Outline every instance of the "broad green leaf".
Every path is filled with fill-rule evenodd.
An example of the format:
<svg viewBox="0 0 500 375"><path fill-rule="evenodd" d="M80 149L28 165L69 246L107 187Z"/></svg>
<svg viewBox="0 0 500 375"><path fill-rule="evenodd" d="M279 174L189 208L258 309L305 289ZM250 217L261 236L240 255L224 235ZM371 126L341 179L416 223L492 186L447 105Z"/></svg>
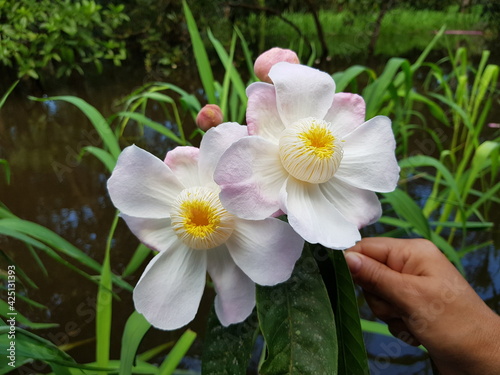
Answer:
<svg viewBox="0 0 500 375"><path fill-rule="evenodd" d="M243 322L238 324L234 324L227 327L222 326L218 319L213 306L212 308L209 317L202 355L202 373L205 375L246 375L253 347L258 331L258 324L257 315L255 311Z"/></svg>
<svg viewBox="0 0 500 375"><path fill-rule="evenodd" d="M184 357L196 338L196 333L188 329L183 334L179 339L172 349L167 357L160 366L158 371L158 375L172 375L176 369L183 357Z"/></svg>
<svg viewBox="0 0 500 375"><path fill-rule="evenodd" d="M338 374L369 374L369 370L366 351L363 339L357 300L353 282L351 275L345 260L343 252L338 250L329 250L328 252L334 268L334 274L336 282L336 301L331 301L334 308L334 312L336 325L338 346Z"/></svg>
<svg viewBox="0 0 500 375"><path fill-rule="evenodd" d="M193 50L201 81L209 103L213 104L217 104L214 87L214 79L213 74L206 50L196 24L196 22L188 5L187 1L183 0L182 3L188 29L191 39Z"/></svg>
<svg viewBox="0 0 500 375"><path fill-rule="evenodd" d="M120 362L119 375L131 375L136 356L137 349L145 334L150 329L151 325L144 317L143 315L135 311L130 316L126 322L122 337L121 346Z"/></svg>
<svg viewBox="0 0 500 375"><path fill-rule="evenodd" d="M267 357L262 365L260 373L264 375L279 374L298 375L337 374L338 356L337 336L334 317L327 292L314 258L306 244L301 258L297 262L291 277L288 281L272 287L257 286L257 308L261 331L265 339L268 350Z"/></svg>

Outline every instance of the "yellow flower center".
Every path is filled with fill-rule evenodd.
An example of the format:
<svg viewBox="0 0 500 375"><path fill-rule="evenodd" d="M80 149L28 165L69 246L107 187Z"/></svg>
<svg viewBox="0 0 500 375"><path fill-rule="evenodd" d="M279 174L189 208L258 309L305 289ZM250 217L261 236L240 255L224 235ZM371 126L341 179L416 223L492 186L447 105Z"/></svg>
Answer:
<svg viewBox="0 0 500 375"><path fill-rule="evenodd" d="M177 198L170 216L172 227L179 238L188 246L194 249L204 250L216 247L226 242L232 233L234 228L234 217L224 209L219 199L217 191L209 188L199 187L184 189Z"/></svg>
<svg viewBox="0 0 500 375"><path fill-rule="evenodd" d="M314 118L305 118L293 124L282 132L279 142L279 151L282 164L285 169L294 177L302 181L313 183L322 183L327 181L334 175L338 168L342 159L343 151L339 142L330 129L329 123L325 121Z"/></svg>

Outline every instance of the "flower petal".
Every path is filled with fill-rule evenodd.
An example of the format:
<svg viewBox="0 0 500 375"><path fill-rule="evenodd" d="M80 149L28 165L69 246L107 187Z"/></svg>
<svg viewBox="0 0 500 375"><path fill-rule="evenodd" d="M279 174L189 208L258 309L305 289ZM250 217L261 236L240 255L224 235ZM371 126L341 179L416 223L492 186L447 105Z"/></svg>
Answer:
<svg viewBox="0 0 500 375"><path fill-rule="evenodd" d="M222 155L215 171L214 178L221 188L220 198L223 205L227 210L242 218L249 219L263 219L271 215L279 209L279 191L288 174L282 166L279 157L278 145L268 141L258 136L249 136L241 139L235 143Z"/></svg>
<svg viewBox="0 0 500 375"><path fill-rule="evenodd" d="M276 100L276 92L274 86L266 83L257 82L250 85L247 89L248 102L247 106L246 119L248 126L248 131L249 135L258 135L277 143L280 135L285 127L278 112Z"/></svg>
<svg viewBox="0 0 500 375"><path fill-rule="evenodd" d="M377 116L364 123L353 131L344 137L345 142L342 144L344 152L343 158L337 171L335 177L351 185L362 189L380 192L389 192L395 190L399 177L399 173L400 169L397 162L395 154L396 142L392 131L390 119L384 116Z"/></svg>
<svg viewBox="0 0 500 375"><path fill-rule="evenodd" d="M366 226L375 222L380 218L382 211L380 201L374 192L357 188L349 185L342 181L334 177L327 182L319 185L321 191L328 201L333 204L348 221L354 224L359 228Z"/></svg>
<svg viewBox="0 0 500 375"><path fill-rule="evenodd" d="M214 283L216 292L215 303L215 310L220 322L225 326L243 321L250 315L255 305L255 284L234 262L225 246L220 247L208 250L207 254L208 258L207 269Z"/></svg>
<svg viewBox="0 0 500 375"><path fill-rule="evenodd" d="M132 233L145 245L149 248L160 252L168 249L178 241L178 238L171 226L171 222L170 218L153 219L147 218L139 218L121 214L121 217L124 219Z"/></svg>
<svg viewBox="0 0 500 375"><path fill-rule="evenodd" d="M359 95L347 93L338 93L334 95L333 104L325 116L324 120L331 123L333 132L336 136L341 138L351 132L360 125L365 122L365 114L366 106L363 98Z"/></svg>
<svg viewBox="0 0 500 375"><path fill-rule="evenodd" d="M268 219L256 221L238 220L233 233L226 243L230 253L237 265L256 283L262 285L274 285L288 280L293 270L295 263L300 256L302 252L304 241L287 223L275 218L266 218Z"/></svg>
<svg viewBox="0 0 500 375"><path fill-rule="evenodd" d="M117 164L107 184L109 193L115 207L127 215L146 218L164 218L169 216L170 206L183 187L168 166L155 156L135 146L128 146L121 154L118 159Z"/></svg>
<svg viewBox="0 0 500 375"><path fill-rule="evenodd" d="M168 152L164 161L167 166L173 171L175 175L182 183L186 187L200 186L200 183L198 177L198 169L199 149L191 146L179 146Z"/></svg>
<svg viewBox="0 0 500 375"><path fill-rule="evenodd" d="M248 131L246 126L243 126L236 123L223 123L214 128L211 128L203 137L200 146L199 171L201 183L204 187L210 184L214 184L213 174L217 164L222 154L235 142L245 136L248 136Z"/></svg>
<svg viewBox="0 0 500 375"><path fill-rule="evenodd" d="M177 329L189 323L196 315L204 289L206 277L206 252L189 249L178 241L176 247L155 256L149 263L134 290L133 297L136 310L144 316L155 327L166 330L172 330Z"/></svg>
<svg viewBox="0 0 500 375"><path fill-rule="evenodd" d="M348 222L333 204L328 201L321 191L318 185L305 183L290 177L287 181L286 186L281 192L281 198L286 208L290 225L307 241L311 243L319 243L326 247L337 249L344 249L352 246L361 239L360 234L355 224Z"/></svg>
<svg viewBox="0 0 500 375"><path fill-rule="evenodd" d="M303 118L312 117L323 119L326 114L332 105L335 92L335 84L331 76L324 72L303 65L281 62L274 65L271 69L269 75L275 86L278 111L283 122L286 127Z"/></svg>

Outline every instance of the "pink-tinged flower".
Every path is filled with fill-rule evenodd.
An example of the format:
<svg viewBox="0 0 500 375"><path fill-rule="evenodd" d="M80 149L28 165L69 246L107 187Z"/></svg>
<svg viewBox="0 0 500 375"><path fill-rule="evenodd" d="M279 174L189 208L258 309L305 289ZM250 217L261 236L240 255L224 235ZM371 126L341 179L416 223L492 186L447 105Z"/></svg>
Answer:
<svg viewBox="0 0 500 375"><path fill-rule="evenodd" d="M215 180L221 187L221 201L230 212L247 219L260 219L280 210L287 214L289 223L307 241L338 249L348 248L360 239L359 228L377 220L381 214L381 206L375 192L388 192L395 189L399 176L399 169L395 156L395 142L390 120L384 116L378 116L365 122L365 102L359 95L343 93L335 94L335 83L328 74L306 66L281 62L274 65L269 74L274 85L260 82L250 85L247 90L248 100L247 119L250 136L244 137L231 146L223 155L215 172Z"/></svg>
<svg viewBox="0 0 500 375"><path fill-rule="evenodd" d="M251 312L255 304L255 284L274 285L288 279L302 250L303 241L288 224L275 218L253 221L241 219L226 211L219 200L219 188L213 180L213 172L220 156L231 143L247 135L246 127L233 123L226 123L206 132L199 149L192 147L178 147L168 153L164 162L147 152L135 146L127 147L122 153L108 182L108 189L112 200L133 233L147 246L159 252L149 263L134 290L133 297L137 311L143 314L149 322L158 328L172 330L183 326L193 319L198 309L205 285L206 271L211 277L216 289L215 310L222 324L227 325L243 321Z"/></svg>
<svg viewBox="0 0 500 375"><path fill-rule="evenodd" d="M299 64L299 59L297 55L294 51L287 49L283 49L278 47L274 47L261 54L256 60L254 64L254 70L255 74L260 80L265 82L272 83L271 79L269 76L269 72L272 66L279 62L287 62L295 64Z"/></svg>
<svg viewBox="0 0 500 375"><path fill-rule="evenodd" d="M217 126L223 122L223 115L221 110L218 105L211 104L207 104L201 109L196 118L196 123L198 127L202 130L206 132L211 128Z"/></svg>

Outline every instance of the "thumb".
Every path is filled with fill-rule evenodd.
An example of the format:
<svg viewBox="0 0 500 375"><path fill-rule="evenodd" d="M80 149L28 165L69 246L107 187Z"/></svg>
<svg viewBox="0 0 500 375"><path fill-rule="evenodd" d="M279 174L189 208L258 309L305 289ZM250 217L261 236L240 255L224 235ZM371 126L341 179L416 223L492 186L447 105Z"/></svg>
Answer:
<svg viewBox="0 0 500 375"><path fill-rule="evenodd" d="M399 299L398 290L397 286L402 284L403 282L401 273L394 270L372 258L356 252L349 252L345 252L345 258L352 275L354 282L359 285L365 290L371 293L379 296L389 302L397 302Z"/></svg>

